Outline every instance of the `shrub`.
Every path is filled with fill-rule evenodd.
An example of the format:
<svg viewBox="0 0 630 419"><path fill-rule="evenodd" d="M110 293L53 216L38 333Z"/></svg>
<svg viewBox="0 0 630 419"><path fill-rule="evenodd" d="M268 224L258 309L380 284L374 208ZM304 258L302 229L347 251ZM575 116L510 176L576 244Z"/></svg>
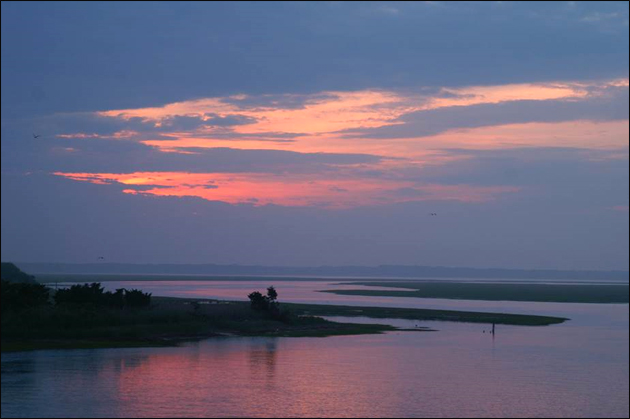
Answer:
<svg viewBox="0 0 630 419"><path fill-rule="evenodd" d="M139 290L134 289L129 291L124 290L124 302L126 307L135 308L141 308L150 306L151 302L151 293L144 293Z"/></svg>
<svg viewBox="0 0 630 419"><path fill-rule="evenodd" d="M58 290L55 296L55 302L57 306L66 305L89 305L97 307L103 307L123 309L124 308L142 308L150 306L151 302L151 294L145 293L139 290L135 290L118 289L114 292L105 292L104 288L99 283L75 285L67 289Z"/></svg>
<svg viewBox="0 0 630 419"><path fill-rule="evenodd" d="M252 309L258 311L267 311L269 307L269 303L268 298L264 296L259 292L254 292L249 294L248 298L250 299Z"/></svg>
<svg viewBox="0 0 630 419"><path fill-rule="evenodd" d="M277 300L278 294L274 287L268 287L266 297L259 292L250 293L248 297L251 303L251 308L256 311L262 312L266 314L271 318L286 323L290 323L292 319L291 312L287 310L283 311L280 309L280 305Z"/></svg>
<svg viewBox="0 0 630 419"><path fill-rule="evenodd" d="M56 305L71 304L88 304L97 306L101 305L105 305L106 298L104 294L104 289L99 283L92 283L94 284L74 285L67 289L62 289L57 291L54 298Z"/></svg>
<svg viewBox="0 0 630 419"><path fill-rule="evenodd" d="M17 311L44 306L49 304L49 289L43 285L37 284L14 283L2 281L0 286L1 302L1 308L3 313L7 311Z"/></svg>

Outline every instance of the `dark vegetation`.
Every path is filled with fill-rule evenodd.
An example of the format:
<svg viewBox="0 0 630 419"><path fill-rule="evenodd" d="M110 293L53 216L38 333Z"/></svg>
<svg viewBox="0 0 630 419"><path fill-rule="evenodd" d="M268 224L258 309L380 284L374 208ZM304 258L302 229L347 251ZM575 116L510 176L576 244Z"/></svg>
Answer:
<svg viewBox="0 0 630 419"><path fill-rule="evenodd" d="M259 292L253 292L248 296L252 310L254 310L265 314L268 318L286 323L291 323L293 319L290 310L281 310L280 304L277 300L278 294L274 287L269 287L267 290L267 295L263 295Z"/></svg>
<svg viewBox="0 0 630 419"><path fill-rule="evenodd" d="M1 307L3 320L5 312L22 311L45 306L49 304L50 297L49 295L50 291L47 287L38 284L22 283L13 283L8 281L2 280L0 285L1 289Z"/></svg>
<svg viewBox="0 0 630 419"><path fill-rule="evenodd" d="M575 303L629 303L629 285L586 285L564 284L529 284L481 283L411 281L407 282L388 282L357 282L352 284L359 285L395 288L401 288L401 291L391 290L331 290L321 291L342 295L382 296L399 297L431 298L469 300L512 301Z"/></svg>
<svg viewBox="0 0 630 419"><path fill-rule="evenodd" d="M94 308L128 309L145 308L151 306L151 295L138 290L119 289L114 292L106 292L100 284L75 285L67 289L62 289L54 292L45 285L25 283L13 283L2 279L1 286L1 305L2 313L9 312L23 312L33 309L47 307L74 309L87 307Z"/></svg>
<svg viewBox="0 0 630 419"><path fill-rule="evenodd" d="M361 325L336 323L312 316L292 316L288 310L281 310L276 290L269 288L266 297L259 293L252 293L253 298L250 304L212 301L159 298L154 298L140 291L120 289L114 292L106 292L100 284L76 285L68 289L53 291L40 284L18 284L2 281L1 287L2 301L2 314L1 323L2 351L13 351L37 349L156 346L172 345L180 342L218 336L235 335L250 336L321 337L335 335L378 333L397 329L384 325Z"/></svg>
<svg viewBox="0 0 630 419"><path fill-rule="evenodd" d="M122 289L118 289L114 292L106 292L100 283L92 283L94 284L75 285L67 289L63 289L56 291L54 298L56 306L69 305L90 305L94 307L101 307L122 309L137 308L148 308L151 304L151 295L135 289L131 290Z"/></svg>

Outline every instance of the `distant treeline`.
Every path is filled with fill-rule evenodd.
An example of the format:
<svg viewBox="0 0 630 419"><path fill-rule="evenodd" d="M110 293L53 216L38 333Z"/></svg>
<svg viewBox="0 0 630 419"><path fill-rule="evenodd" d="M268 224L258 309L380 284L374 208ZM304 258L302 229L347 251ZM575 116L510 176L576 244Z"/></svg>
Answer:
<svg viewBox="0 0 630 419"><path fill-rule="evenodd" d="M216 275L283 276L338 277L383 278L466 278L489 279L540 279L575 280L629 281L628 271L583 271L549 270L493 269L416 266L384 265L373 267L352 266L292 267L201 264L197 265L171 264L79 264L23 263L19 265L30 272L41 274L139 274L182 275Z"/></svg>
<svg viewBox="0 0 630 419"><path fill-rule="evenodd" d="M115 309L136 308L143 308L151 306L151 295L138 290L119 289L114 292L106 292L99 283L80 285L75 285L67 289L62 289L55 292L43 285L37 284L17 283L2 281L0 288L2 313L10 311L22 311L47 306L63 307L82 306L88 306L98 308L102 307Z"/></svg>

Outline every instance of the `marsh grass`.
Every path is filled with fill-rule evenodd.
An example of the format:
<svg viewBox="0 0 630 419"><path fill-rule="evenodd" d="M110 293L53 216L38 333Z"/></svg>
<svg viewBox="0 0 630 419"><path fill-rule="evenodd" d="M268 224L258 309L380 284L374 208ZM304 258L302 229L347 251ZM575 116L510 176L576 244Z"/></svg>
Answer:
<svg viewBox="0 0 630 419"><path fill-rule="evenodd" d="M402 297L473 300L502 301L575 303L629 303L629 285L599 285L555 284L521 284L487 283L439 282L414 281L398 282L382 281L384 282L356 282L343 285L357 285L377 287L400 288L402 290L323 290L322 292L345 295Z"/></svg>

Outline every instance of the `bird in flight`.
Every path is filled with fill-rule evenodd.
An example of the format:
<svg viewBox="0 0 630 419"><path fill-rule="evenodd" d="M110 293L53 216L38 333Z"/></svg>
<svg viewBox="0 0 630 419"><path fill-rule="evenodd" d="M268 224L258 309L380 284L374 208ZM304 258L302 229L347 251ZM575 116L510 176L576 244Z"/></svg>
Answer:
<svg viewBox="0 0 630 419"><path fill-rule="evenodd" d="M36 135L38 134L33 133L33 138L36 139L41 137L41 135Z"/></svg>
<svg viewBox="0 0 630 419"><path fill-rule="evenodd" d="M99 259L97 260L104 260L105 258L101 256L97 258Z"/></svg>
<svg viewBox="0 0 630 419"><path fill-rule="evenodd" d="M437 213L430 213L431 216L437 216Z"/></svg>

